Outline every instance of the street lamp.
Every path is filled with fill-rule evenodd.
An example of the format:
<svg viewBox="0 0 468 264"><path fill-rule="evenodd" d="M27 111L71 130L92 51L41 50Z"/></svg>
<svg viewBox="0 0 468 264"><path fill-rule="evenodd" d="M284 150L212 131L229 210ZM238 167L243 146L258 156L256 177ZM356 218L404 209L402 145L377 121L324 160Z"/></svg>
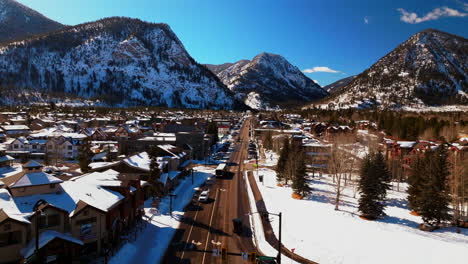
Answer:
<svg viewBox="0 0 468 264"><path fill-rule="evenodd" d="M36 235L35 242L35 254L38 261L40 264L39 249L39 217L45 215L42 210L39 209L41 206L47 204L47 202L45 200L41 199L37 201L33 207L35 219L35 231Z"/></svg>
<svg viewBox="0 0 468 264"><path fill-rule="evenodd" d="M193 168L190 169L191 173L191 182L193 186L194 183L194 172Z"/></svg>
<svg viewBox="0 0 468 264"><path fill-rule="evenodd" d="M281 249L282 245L281 241L282 237L282 214L280 211L278 214L267 212L269 211L265 211L261 212L255 212L247 215L257 214L255 213L259 214L265 218L268 218L269 215L279 216L279 231L278 248L277 263L280 264L281 264Z"/></svg>
<svg viewBox="0 0 468 264"><path fill-rule="evenodd" d="M177 197L177 195L176 195L171 192L168 196L169 196L170 200L170 214L172 218L172 210L173 212L172 207L172 203L173 197Z"/></svg>

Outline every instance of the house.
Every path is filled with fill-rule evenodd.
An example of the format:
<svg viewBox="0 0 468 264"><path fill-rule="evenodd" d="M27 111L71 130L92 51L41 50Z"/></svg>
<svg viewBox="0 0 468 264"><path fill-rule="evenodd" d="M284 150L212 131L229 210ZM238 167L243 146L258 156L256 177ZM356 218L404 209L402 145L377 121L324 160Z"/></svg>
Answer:
<svg viewBox="0 0 468 264"><path fill-rule="evenodd" d="M84 135L85 135L92 140L97 141L104 141L109 139L109 136L100 128L91 128L87 127L89 128L83 128L80 133Z"/></svg>
<svg viewBox="0 0 468 264"><path fill-rule="evenodd" d="M31 132L29 127L25 125L3 125L1 127L5 134L9 137L13 137L15 138L21 136L26 136L30 134L30 132Z"/></svg>
<svg viewBox="0 0 468 264"><path fill-rule="evenodd" d="M58 184L63 182L63 181L49 174L42 171L44 166L33 160L23 165L23 171L16 175L8 177L3 179L5 186L10 192L13 197L27 196L31 195L49 193L56 193L60 189Z"/></svg>
<svg viewBox="0 0 468 264"><path fill-rule="evenodd" d="M17 177L12 181L7 182L6 188L0 188L0 254L2 262L17 262L32 256L36 249L36 238L39 243L39 255L44 258L52 256L57 256L58 263L70 263L74 260L80 259L83 263L96 259L96 255L103 254L104 244L115 247L121 239L121 235L143 214L140 209L143 202L142 188L139 181L121 180L120 174L115 171L110 170L103 172L95 172L79 176L65 182L57 182L53 194L47 189L38 189L36 184L25 188L37 188L28 195L17 195L9 188L18 182L26 182L23 176ZM28 174L36 173L41 165L33 161L25 165ZM42 182L42 178L35 179L29 176L29 183Z"/></svg>
<svg viewBox="0 0 468 264"><path fill-rule="evenodd" d="M119 126L115 132L115 137L117 140L128 139L134 139L142 134L140 130L137 128L124 125L123 126Z"/></svg>
<svg viewBox="0 0 468 264"><path fill-rule="evenodd" d="M14 158L6 154L6 151L4 147L0 145L0 168L6 167L10 167L11 166L14 159Z"/></svg>

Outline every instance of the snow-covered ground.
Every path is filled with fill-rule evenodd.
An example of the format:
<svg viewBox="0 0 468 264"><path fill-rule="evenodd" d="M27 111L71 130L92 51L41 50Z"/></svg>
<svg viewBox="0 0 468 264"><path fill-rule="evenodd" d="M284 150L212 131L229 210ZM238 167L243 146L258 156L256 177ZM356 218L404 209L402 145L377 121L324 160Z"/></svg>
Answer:
<svg viewBox="0 0 468 264"><path fill-rule="evenodd" d="M172 218L169 214L169 198L167 197L161 200L158 210L151 207L151 199L145 202L145 212L147 224L145 229L138 235L136 241L124 245L117 254L112 257L110 261L111 264L136 263L142 264L149 263L153 264L160 262L172 238L180 224L180 220L184 213L183 210L192 198L195 192L194 188L204 183L206 179L214 174L214 169L202 166L194 167L194 183L192 186L190 177L183 180L173 193L177 195L173 200L173 211Z"/></svg>
<svg viewBox="0 0 468 264"><path fill-rule="evenodd" d="M269 256L277 256L277 250L268 243L265 238L263 226L261 221L261 217L258 213L256 207L254 206L256 202L254 196L251 186L247 188L249 198L251 214L250 216L250 220L252 227L254 235L253 237L253 241L256 246L264 255ZM282 255L282 259L287 260L285 263L298 263ZM244 174L247 183L248 182L246 174Z"/></svg>
<svg viewBox="0 0 468 264"><path fill-rule="evenodd" d="M359 264L392 263L409 263L413 264L424 263L449 263L453 264L467 263L468 235L468 229L462 229L458 234L456 228L446 228L429 233L418 230L417 225L422 222L421 218L410 214L406 200L405 185L400 185L400 191L396 191L396 186L389 192L385 218L378 221L367 221L359 218L357 198L353 198L353 191L351 187L344 191L339 211L334 211L335 186L330 177L325 176L320 179L311 179L312 194L305 200L296 200L291 198L292 190L288 187L277 187L276 182L276 175L274 171L262 167L258 173L264 176L264 183L258 183L258 176L255 176L268 210L275 213L283 211L283 242L286 247L295 249L298 254L322 264L333 263ZM277 226L277 219L272 218L272 226Z"/></svg>
<svg viewBox="0 0 468 264"><path fill-rule="evenodd" d="M265 150L263 147L262 149L266 151L264 151L265 159L258 162L260 166L265 166L269 167L271 166L275 166L278 162L279 155L274 152L270 150Z"/></svg>

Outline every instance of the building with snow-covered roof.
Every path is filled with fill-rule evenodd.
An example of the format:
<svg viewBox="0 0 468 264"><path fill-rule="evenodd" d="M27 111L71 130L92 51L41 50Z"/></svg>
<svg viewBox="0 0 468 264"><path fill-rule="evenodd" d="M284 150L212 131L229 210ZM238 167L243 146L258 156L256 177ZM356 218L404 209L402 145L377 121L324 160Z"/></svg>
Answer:
<svg viewBox="0 0 468 264"><path fill-rule="evenodd" d="M29 127L25 125L4 125L0 127L2 128L2 129L7 136L12 137L25 136L30 134L30 132L31 132Z"/></svg>
<svg viewBox="0 0 468 264"><path fill-rule="evenodd" d="M26 195L16 196L12 194L12 190L8 187L0 189L0 237L7 235L15 238L5 244L0 243L0 253L2 260L17 261L22 257L30 256L31 244L38 236L40 243L40 251L48 252L45 248L54 246L54 242L45 237L59 238L61 242L81 245L85 247L88 253L102 253L103 243L113 244L118 240L125 227L141 216L140 208L143 203L143 195L140 180L126 180L121 178L119 173L112 170L97 172L82 175L65 182L57 183L59 190L53 193L47 191ZM30 162L24 165L27 170L35 170L43 165L34 162ZM71 251L64 250L59 253L71 256ZM64 244L60 249L66 249L68 244ZM45 241L43 245L41 241Z"/></svg>

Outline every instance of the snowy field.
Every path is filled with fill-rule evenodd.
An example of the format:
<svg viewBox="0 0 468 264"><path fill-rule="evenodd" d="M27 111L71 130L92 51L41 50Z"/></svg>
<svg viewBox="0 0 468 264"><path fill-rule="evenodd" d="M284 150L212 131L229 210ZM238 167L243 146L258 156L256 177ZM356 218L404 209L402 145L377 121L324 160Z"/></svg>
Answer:
<svg viewBox="0 0 468 264"><path fill-rule="evenodd" d="M134 263L144 264L149 263L153 264L160 262L173 236L180 225L180 220L184 213L183 209L191 200L195 192L194 188L203 184L207 178L214 175L214 169L200 166L194 168L194 185L191 184L191 177L188 177L180 183L174 192L177 196L173 201L173 213L172 218L169 214L169 201L168 197L162 199L158 209L151 208L151 200L146 201L144 210L147 220L147 226L142 232L138 234L136 241L124 245L117 254L112 257L109 263L113 264Z"/></svg>
<svg viewBox="0 0 468 264"><path fill-rule="evenodd" d="M330 177L326 176L311 181L312 193L306 200L296 200L291 198L292 190L288 187L276 187L276 173L270 169L262 168L258 173L264 176L264 184L260 183L257 176L255 176L269 212L283 212L283 244L290 249L294 248L298 254L322 264L332 263L361 264L409 263L413 264L444 263L458 264L467 263L468 241L468 229L461 229L459 234L455 228L447 228L435 231L431 233L418 230L417 225L422 222L421 218L410 214L406 200L405 185L400 185L400 192L396 191L396 186L387 194L388 206L385 211L388 216L378 221L368 221L359 219L357 198L353 198L353 191L351 187L344 191L339 211L334 211L335 186ZM277 219L271 218L273 227L278 226Z"/></svg>

